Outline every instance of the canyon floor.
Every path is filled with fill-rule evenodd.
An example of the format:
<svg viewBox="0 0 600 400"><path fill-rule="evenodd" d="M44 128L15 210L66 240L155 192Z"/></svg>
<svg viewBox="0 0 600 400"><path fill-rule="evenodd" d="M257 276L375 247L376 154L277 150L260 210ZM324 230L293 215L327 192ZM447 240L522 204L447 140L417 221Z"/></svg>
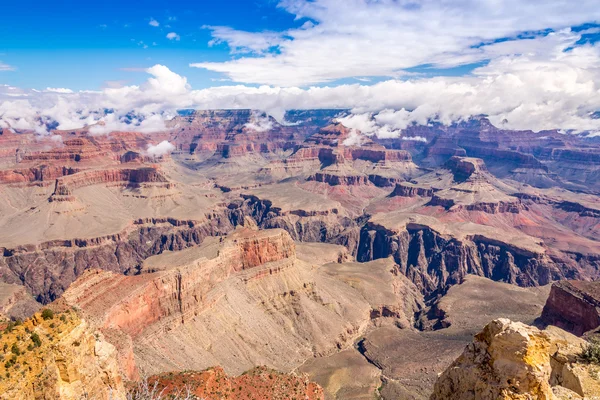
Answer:
<svg viewBox="0 0 600 400"><path fill-rule="evenodd" d="M481 117L449 126L411 126L403 134L404 140L362 138L361 144L348 140L357 134L335 120L340 110L287 112L288 125L272 121L270 130L256 130L250 109L185 112L171 121L167 130L150 136L127 131L94 136L86 130L54 131L52 139L5 129L0 134L0 313L4 319L27 318L44 305L78 312L75 327L81 318L107 342L125 382L149 375L166 387L165 374L190 370L203 371L202 382L221 376L230 389L243 380L239 374L260 366L291 376L280 381L329 399L425 399L432 395L437 379L492 320L504 318L530 325L545 321L582 335L595 324L593 318L581 328L551 301L564 293L550 286L557 281L574 280L585 292L596 293L584 284L600 279L600 140L553 132L502 131ZM147 154L148 146L167 140L175 149L160 156ZM579 289L565 289L570 299Z"/></svg>

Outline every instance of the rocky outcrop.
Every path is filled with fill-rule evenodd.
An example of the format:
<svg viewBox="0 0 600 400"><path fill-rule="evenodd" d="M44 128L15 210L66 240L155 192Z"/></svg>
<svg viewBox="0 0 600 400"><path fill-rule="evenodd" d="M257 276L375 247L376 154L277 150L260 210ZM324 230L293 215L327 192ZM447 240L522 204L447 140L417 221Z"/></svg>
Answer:
<svg viewBox="0 0 600 400"><path fill-rule="evenodd" d="M72 167L60 166L42 165L42 166L20 169L4 170L0 171L0 183L22 183L41 182L54 180L60 177L77 173L80 170Z"/></svg>
<svg viewBox="0 0 600 400"><path fill-rule="evenodd" d="M234 273L252 269L261 265L295 258L295 246L290 237L283 231L269 231L257 232L245 230L236 232L231 239L225 242L219 242L216 258L214 252L210 251L204 258L202 254L190 265L161 272L163 265L150 264L143 267L143 276L127 277L97 270L92 271L77 281L63 296L66 302L88 310L97 308L96 300L98 296L106 296L106 293L96 292L99 287L113 287L118 286L135 288L134 293L126 293L121 299L115 294L114 304L110 304L102 315L104 319L101 326L108 329L117 329L134 338L155 322L166 319L178 324L194 317L205 305L202 301L213 287ZM278 269L286 267L286 263L272 264L272 269L267 269L266 273L275 273Z"/></svg>
<svg viewBox="0 0 600 400"><path fill-rule="evenodd" d="M82 187L100 184L121 183L128 186L139 186L144 183L159 184L166 189L170 189L175 185L169 182L165 176L155 167L142 167L138 168L125 168L83 171L72 175L56 179L54 191L49 199L50 202L57 201L74 201L77 199L73 195L73 190Z"/></svg>
<svg viewBox="0 0 600 400"><path fill-rule="evenodd" d="M0 363L0 372L3 378L0 382L0 399L23 400L29 399L74 400L89 398L104 400L126 400L126 393L117 362L117 353L115 347L105 341L102 334L91 328L88 322L71 310L50 315L38 313L21 324L5 330L0 340L0 344L4 344L3 358L5 362Z"/></svg>
<svg viewBox="0 0 600 400"><path fill-rule="evenodd" d="M317 384L310 381L306 375L284 374L265 367L257 367L245 372L241 375L236 377L228 376L222 368L218 367L199 372L165 373L149 377L148 382L149 387L156 387L158 392L162 393L166 396L189 392L199 398L210 400L219 400L225 397L232 400L244 400L248 399L267 400L299 399L308 400L324 400L323 389Z"/></svg>
<svg viewBox="0 0 600 400"><path fill-rule="evenodd" d="M352 175L348 175L343 173L335 173L331 172L318 172L308 179L318 182L326 183L332 186L342 185L349 186L353 186L366 185L370 183L369 179L366 175L356 174Z"/></svg>
<svg viewBox="0 0 600 400"><path fill-rule="evenodd" d="M20 285L13 285L4 283L0 283L0 318L5 319L26 319L35 313L41 306L27 291L25 287Z"/></svg>
<svg viewBox="0 0 600 400"><path fill-rule="evenodd" d="M474 158L460 157L454 156L446 163L445 167L449 169L454 173L454 182L461 182L480 178L482 174L487 172L487 169L482 159Z"/></svg>
<svg viewBox="0 0 600 400"><path fill-rule="evenodd" d="M593 367L577 360L583 342L568 333L558 330L549 330L541 331L536 328L504 319L499 319L490 323L475 338L472 344L468 345L461 356L438 378L430 400L455 399L465 400L472 399L488 400L504 399L537 400L594 398L600 394L600 382Z"/></svg>
<svg viewBox="0 0 600 400"><path fill-rule="evenodd" d="M432 194L431 200L429 201L428 205L433 206L439 206L455 212L460 210L479 211L489 214L508 213L518 213L526 207L516 199L512 201L482 202L477 202L470 204L456 204L454 200L450 198L445 198Z"/></svg>
<svg viewBox="0 0 600 400"><path fill-rule="evenodd" d="M550 293L549 297L544 307L541 318L543 323L557 326L576 335L580 336L589 331L592 331L600 326L600 283L596 282L572 281L561 281L553 284Z"/></svg>
<svg viewBox="0 0 600 400"><path fill-rule="evenodd" d="M389 195L392 197L396 196L407 197L432 197L435 191L436 190L432 188L420 187L404 183L397 183L393 192Z"/></svg>

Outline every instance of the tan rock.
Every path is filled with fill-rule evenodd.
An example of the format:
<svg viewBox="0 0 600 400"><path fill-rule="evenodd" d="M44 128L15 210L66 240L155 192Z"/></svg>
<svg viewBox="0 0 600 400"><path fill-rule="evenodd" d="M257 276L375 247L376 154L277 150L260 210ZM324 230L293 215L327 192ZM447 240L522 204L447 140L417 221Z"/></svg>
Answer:
<svg viewBox="0 0 600 400"><path fill-rule="evenodd" d="M542 331L534 327L504 319L498 319L487 325L466 348L463 353L438 379L431 400L444 399L466 399L546 400L574 398L596 399L600 397L600 382L594 372L594 367L578 361L578 355L584 342L580 339L557 328L553 328Z"/></svg>
<svg viewBox="0 0 600 400"><path fill-rule="evenodd" d="M7 400L43 399L48 400L77 400L87 398L102 400L125 400L126 394L117 362L117 352L114 346L105 341L101 334L93 330L87 322L72 311L57 314L53 318L45 320L39 314L19 325L4 332L0 345L0 352L3 352L4 362L0 366L0 399ZM39 346L31 339L36 333L40 341ZM18 355L12 349L14 343L19 348Z"/></svg>

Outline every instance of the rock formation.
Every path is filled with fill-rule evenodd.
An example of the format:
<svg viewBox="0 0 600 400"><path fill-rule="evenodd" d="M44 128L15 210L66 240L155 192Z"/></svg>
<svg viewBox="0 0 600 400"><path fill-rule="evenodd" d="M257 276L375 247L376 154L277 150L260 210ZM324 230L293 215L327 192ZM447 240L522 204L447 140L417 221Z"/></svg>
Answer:
<svg viewBox="0 0 600 400"><path fill-rule="evenodd" d="M557 399L594 398L600 394L600 382L597 369L579 360L577 355L581 352L583 341L559 329L542 330L505 319L498 319L487 325L462 354L437 380L431 400L444 399L534 399L538 400Z"/></svg>
<svg viewBox="0 0 600 400"><path fill-rule="evenodd" d="M132 131L92 135L89 127L66 131L53 130L49 136L0 130L0 282L0 312L7 318L24 318L42 304L60 300L81 308L85 319L117 348L119 366L126 376L220 366L229 374L238 374L257 365L309 372L332 398L370 397L424 399L430 395L434 377L457 357L463 346L491 319L505 316L531 324L539 315L553 280L589 281L600 280L600 169L597 140L556 132L506 131L479 117L453 124L411 125L401 132L407 140L369 138L335 120L344 110L306 110L286 112L284 123L255 110L182 110L162 132L146 135ZM588 338L597 318L595 292L583 283L557 283L544 312L544 319ZM176 146L172 154L154 157L147 146L164 141Z"/></svg>
<svg viewBox="0 0 600 400"><path fill-rule="evenodd" d="M11 324L5 328L0 341L3 345L3 361L0 365L0 398L20 400L31 399L76 400L84 398L125 400L126 394L117 362L117 353L115 347L105 341L100 333L91 328L88 322L72 310L52 314L38 313L18 325Z"/></svg>
<svg viewBox="0 0 600 400"><path fill-rule="evenodd" d="M218 364L228 372L237 374L255 365L265 364L289 372L314 355L327 355L348 346L374 322L388 320L409 329L414 323L414 315L423 306L418 291L407 279L395 272L391 259L362 264L352 263L317 265L296 257L294 243L284 230L254 231L242 228L223 240L213 238L201 246L176 253L168 253L145 260L141 275L127 277L109 272L91 271L81 277L64 293L63 298L68 304L78 305L118 347L122 356L133 352L136 367L145 372L155 373L185 368L199 370ZM136 369L130 364L131 356L121 357L121 366L127 375L136 377ZM335 247L331 258L338 259L339 250ZM176 351L180 346L185 346L186 352Z"/></svg>
<svg viewBox="0 0 600 400"><path fill-rule="evenodd" d="M291 374L285 374L263 367L256 367L236 377L231 377L218 367L199 372L166 373L148 378L149 387L156 388L156 392L161 393L165 396L176 395L185 395L189 393L203 399L210 400L228 399L233 400L283 400L292 398L310 400L325 400L322 388L309 380L307 376L299 376Z"/></svg>
<svg viewBox="0 0 600 400"><path fill-rule="evenodd" d="M41 306L27 291L24 286L2 283L0 283L0 319L24 319L30 316L38 310Z"/></svg>
<svg viewBox="0 0 600 400"><path fill-rule="evenodd" d="M600 283L596 282L572 281L561 281L553 284L541 317L543 323L557 326L576 335L580 336L589 331L594 330L600 326Z"/></svg>

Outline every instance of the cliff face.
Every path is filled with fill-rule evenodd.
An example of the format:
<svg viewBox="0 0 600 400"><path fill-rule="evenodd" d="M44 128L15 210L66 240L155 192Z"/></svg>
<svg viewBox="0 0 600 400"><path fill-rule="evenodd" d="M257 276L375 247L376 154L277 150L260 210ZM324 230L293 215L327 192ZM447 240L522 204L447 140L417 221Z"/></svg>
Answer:
<svg viewBox="0 0 600 400"><path fill-rule="evenodd" d="M169 188L168 180L160 173L156 167L142 167L138 168L128 168L104 169L85 171L56 179L54 191L49 201L73 201L72 190L82 187L101 184L120 183L127 185L139 185L143 183L160 183Z"/></svg>
<svg viewBox="0 0 600 400"><path fill-rule="evenodd" d="M73 174L79 171L77 168L62 166L53 166L43 165L41 166L26 168L17 168L10 170L6 170L0 171L0 183L27 183L53 180L63 176Z"/></svg>
<svg viewBox="0 0 600 400"><path fill-rule="evenodd" d="M174 253L167 253L145 260L140 276L127 276L101 271L92 271L79 278L62 296L68 304L77 304L100 328L119 349L122 369L128 377L136 377L139 370L150 373L182 369L200 370L215 365L221 365L229 373L238 374L255 365L268 365L282 371L292 371L310 357L327 355L349 346L373 323L392 322L409 329L414 323L414 314L423 307L418 290L403 276L396 273L391 260L379 260L368 264L349 263L321 265L331 258L339 259L339 246L332 246L331 254L323 260L309 252L310 263L296 257L295 244L284 230L254 231L240 228L227 237L209 239L201 246ZM328 246L322 246L324 252L329 252ZM176 351L185 346L186 352Z"/></svg>
<svg viewBox="0 0 600 400"><path fill-rule="evenodd" d="M580 336L587 332L595 329L600 326L600 283L596 282L568 281L561 281L553 284L550 293L549 297L544 307L541 318L544 323L557 326L574 334Z"/></svg>
<svg viewBox="0 0 600 400"><path fill-rule="evenodd" d="M502 399L509 400L538 400L595 398L600 392L600 382L593 366L579 362L577 355L581 350L582 341L575 337L559 329L541 331L536 328L504 319L499 319L488 324L452 365L438 378L430 400L454 399L465 400L469 399L490 400Z"/></svg>
<svg viewBox="0 0 600 400"><path fill-rule="evenodd" d="M215 214L205 221L183 221L172 219L153 219L136 221L124 231L105 237L47 242L36 246L26 246L10 249L3 249L3 253L0 257L0 268L4 282L24 284L38 301L45 303L55 300L71 283L87 269L98 268L121 273L132 272L144 259L167 250L172 251L180 250L201 243L206 237L226 233L233 229L227 216ZM26 269L33 272L25 274Z"/></svg>
<svg viewBox="0 0 600 400"><path fill-rule="evenodd" d="M401 228L390 228L374 222L369 222L361 230L357 256L358 261L365 261L392 256L398 265L401 272L417 285L424 293L428 294L458 283L468 274L476 275L523 286L532 286L543 285L573 273L568 266L559 266L541 252L537 252L488 236L483 233L462 238L440 233L434 226L417 223L408 224Z"/></svg>
<svg viewBox="0 0 600 400"><path fill-rule="evenodd" d="M251 194L242 196L244 201L229 204L229 209L231 221L235 225L241 224L247 216L255 221L258 227L265 229L272 229L279 228L284 229L291 235L292 239L305 242L320 242L342 244L352 251L356 248L359 230L356 222L336 208L313 210L292 209L284 210L273 205L272 201Z"/></svg>
<svg viewBox="0 0 600 400"><path fill-rule="evenodd" d="M0 344L4 343L4 361L0 366L0 398L19 400L31 399L58 400L79 400L83 398L90 398L102 400L124 400L126 395L117 361L117 353L115 347L104 341L102 335L92 329L88 323L71 310L55 314L51 318L44 319L40 312L20 325L5 329Z"/></svg>
<svg viewBox="0 0 600 400"><path fill-rule="evenodd" d="M26 288L20 285L13 285L0 282L0 318L4 319L24 319L30 316L42 306L33 299L31 295L27 292Z"/></svg>

